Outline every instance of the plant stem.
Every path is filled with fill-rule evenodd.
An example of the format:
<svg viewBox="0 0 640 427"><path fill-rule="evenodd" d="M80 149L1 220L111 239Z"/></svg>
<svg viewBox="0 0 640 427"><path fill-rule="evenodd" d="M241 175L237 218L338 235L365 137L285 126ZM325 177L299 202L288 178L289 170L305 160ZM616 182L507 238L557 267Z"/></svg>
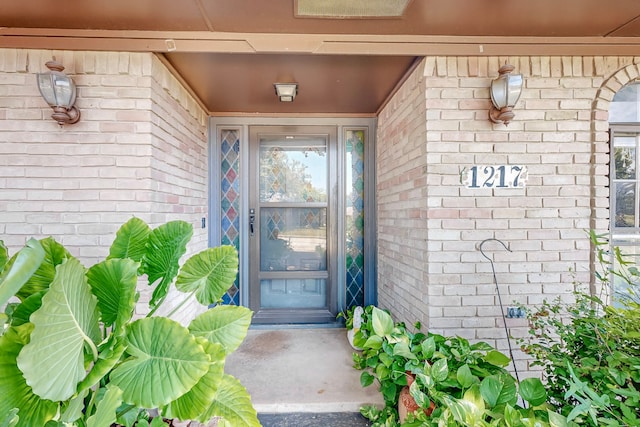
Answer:
<svg viewBox="0 0 640 427"><path fill-rule="evenodd" d="M195 290L189 294L176 306L164 317L170 318L181 308L186 304L187 300L188 300L195 294ZM161 300L160 300L156 306L148 313L146 317L151 317L163 303L166 297L166 296Z"/></svg>
<svg viewBox="0 0 640 427"><path fill-rule="evenodd" d="M122 416L131 410L135 408L135 406L133 405L123 405L123 409L116 413L116 417L118 417L118 418Z"/></svg>
<svg viewBox="0 0 640 427"><path fill-rule="evenodd" d="M189 294L175 307L168 313L166 317L171 318L178 310L178 309L182 308L183 304L184 306L188 300L195 294L195 290Z"/></svg>
<svg viewBox="0 0 640 427"><path fill-rule="evenodd" d="M146 316L147 317L151 317L158 309L163 303L166 297L166 294L151 310Z"/></svg>

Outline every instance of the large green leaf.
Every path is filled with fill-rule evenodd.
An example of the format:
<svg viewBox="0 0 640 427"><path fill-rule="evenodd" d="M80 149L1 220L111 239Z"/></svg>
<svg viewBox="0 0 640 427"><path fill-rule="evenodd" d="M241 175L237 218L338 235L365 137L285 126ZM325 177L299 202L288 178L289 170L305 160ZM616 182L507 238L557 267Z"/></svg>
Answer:
<svg viewBox="0 0 640 427"><path fill-rule="evenodd" d="M390 335L394 327L394 323L391 316L386 312L376 307L373 307L372 312L372 326L375 334L379 336L385 336Z"/></svg>
<svg viewBox="0 0 640 427"><path fill-rule="evenodd" d="M448 377L449 373L448 363L446 358L441 358L436 360L431 367L431 371L430 374L433 379L437 382L441 382L445 381Z"/></svg>
<svg viewBox="0 0 640 427"><path fill-rule="evenodd" d="M0 272L1 274L9 258L8 251L7 247L5 246L4 241L0 240Z"/></svg>
<svg viewBox="0 0 640 427"><path fill-rule="evenodd" d="M219 301L227 290L233 285L238 271L238 254L236 250L233 246L225 245L213 248L209 248L195 255L187 260L181 269L176 280L176 288L183 292L195 292L196 299L202 304L207 306Z"/></svg>
<svg viewBox="0 0 640 427"><path fill-rule="evenodd" d="M89 417L87 421L87 427L100 427L112 425L116 420L116 411L122 401L122 390L112 385L108 385L107 390L102 399L98 403L95 414Z"/></svg>
<svg viewBox="0 0 640 427"><path fill-rule="evenodd" d="M455 426L482 426L482 419L484 415L484 404L481 398L478 398L477 385L475 385L467 391L462 399L456 399L449 395L444 395L443 400L453 416L456 422Z"/></svg>
<svg viewBox="0 0 640 427"><path fill-rule="evenodd" d="M415 380L409 387L410 394L413 398L418 406L425 408L429 408L431 403L428 394L424 393L421 387Z"/></svg>
<svg viewBox="0 0 640 427"><path fill-rule="evenodd" d="M192 389L171 403L165 408L164 415L171 418L177 418L183 420L192 419L196 419L204 412L205 412L213 399L216 391L223 378L225 354L223 347L217 343L212 343L202 338L198 338L198 342L202 345L210 358L209 370Z"/></svg>
<svg viewBox="0 0 640 427"><path fill-rule="evenodd" d="M165 298L171 283L178 273L179 267L179 261L186 251L186 246L193 234L193 228L191 224L183 221L172 221L158 227L151 232L148 239L146 247L146 253L143 259L144 270L147 273L150 285L155 283L160 280L153 292L150 303L151 307L155 307Z"/></svg>
<svg viewBox="0 0 640 427"><path fill-rule="evenodd" d="M549 427L560 427L577 426L577 424L569 422L566 417L560 414L547 409L547 413L549 417Z"/></svg>
<svg viewBox="0 0 640 427"><path fill-rule="evenodd" d="M112 244L107 259L116 258L124 259L128 258L137 262L141 261L146 251L146 245L149 234L151 231L150 227L140 218L133 217L120 227Z"/></svg>
<svg viewBox="0 0 640 427"><path fill-rule="evenodd" d="M370 335L372 336L368 337L364 344L362 345L363 349L369 349L378 350L383 347L382 346L384 339L385 338L377 335Z"/></svg>
<svg viewBox="0 0 640 427"><path fill-rule="evenodd" d="M479 382L479 378L477 376L473 375L470 369L468 364L464 364L458 368L456 375L457 380L463 388L468 388L472 385Z"/></svg>
<svg viewBox="0 0 640 427"><path fill-rule="evenodd" d="M498 376L493 375L483 379L480 385L480 391L483 397L490 407L494 407L497 403L504 386L504 385L500 380Z"/></svg>
<svg viewBox="0 0 640 427"><path fill-rule="evenodd" d="M46 292L46 290L44 290L33 294L27 298L21 303L16 307L11 316L12 318L11 324L14 326L18 326L29 322L31 314L41 307L42 299Z"/></svg>
<svg viewBox="0 0 640 427"><path fill-rule="evenodd" d="M436 350L436 346L435 339L432 335L422 342L421 347L422 355L424 358L424 360L430 360L433 356Z"/></svg>
<svg viewBox="0 0 640 427"><path fill-rule="evenodd" d="M370 385L374 382L375 378L375 376L366 371L363 371L360 376L360 383L362 387L366 387Z"/></svg>
<svg viewBox="0 0 640 427"><path fill-rule="evenodd" d="M246 336L251 321L252 311L245 307L237 306L219 305L201 314L193 320L189 326L189 330L193 335L205 338L209 341L220 343L224 348L227 355L236 350L240 345Z"/></svg>
<svg viewBox="0 0 640 427"><path fill-rule="evenodd" d="M495 366L502 367L506 367L510 363L511 359L499 351L497 350L491 350L486 354L485 360L489 363Z"/></svg>
<svg viewBox="0 0 640 427"><path fill-rule="evenodd" d="M522 420L522 416L519 411L512 406L507 403L504 408L504 420L507 427L515 426L519 426L523 425Z"/></svg>
<svg viewBox="0 0 640 427"><path fill-rule="evenodd" d="M9 263L6 270L0 275L0 307L3 307L8 300L19 292L19 291L28 281L41 264L45 256L44 250L40 243L35 239L31 239L26 243L25 247L16 254Z"/></svg>
<svg viewBox="0 0 640 427"><path fill-rule="evenodd" d="M39 241L45 253L43 261L24 286L20 290L17 295L22 301L33 294L48 289L56 274L56 267L62 263L63 261L71 256L65 248L51 237L48 237Z"/></svg>
<svg viewBox="0 0 640 427"><path fill-rule="evenodd" d="M75 393L78 382L84 378L86 374L84 366L85 348L90 349L94 359L98 356L95 344L100 338L96 298L92 295L86 280L84 267L74 258L70 258L57 267L57 272L49 290L42 300L42 306L31 315L31 320L35 327L29 343L23 348L18 357L18 364L29 384L37 395L43 398L58 401L66 400Z"/></svg>
<svg viewBox="0 0 640 427"><path fill-rule="evenodd" d="M500 374L498 375L492 375L483 379L480 385L480 391L484 399L488 402L491 407L507 403L514 406L517 402L517 390L515 381L511 375L507 374Z"/></svg>
<svg viewBox="0 0 640 427"><path fill-rule="evenodd" d="M130 259L109 259L92 266L87 273L87 279L94 295L96 296L103 323L108 326L116 323L115 331L120 331L131 318L134 312L137 277L138 263Z"/></svg>
<svg viewBox="0 0 640 427"><path fill-rule="evenodd" d="M535 378L527 378L521 381L519 385L519 391L522 398L526 401L532 406L537 406L541 405L546 402L547 398L547 393L543 383L539 378Z"/></svg>
<svg viewBox="0 0 640 427"><path fill-rule="evenodd" d="M0 337L0 397L0 419L14 408L19 408L17 427L26 427L41 426L54 417L58 410L58 405L48 400L44 400L35 395L26 382L16 363L16 358L23 347L29 340L29 336L33 328L33 324L26 324L21 326L9 328L5 334Z"/></svg>
<svg viewBox="0 0 640 427"><path fill-rule="evenodd" d="M404 342L399 342L394 345L393 350L393 355L396 356L400 356L404 357L408 359L417 359L417 357L410 349L408 344Z"/></svg>
<svg viewBox="0 0 640 427"><path fill-rule="evenodd" d="M230 375L224 375L212 402L208 409L198 420L204 423L213 417L218 416L222 417L234 427L260 427L261 425L257 417L257 414L251 403L249 394L239 381Z"/></svg>
<svg viewBox="0 0 640 427"><path fill-rule="evenodd" d="M68 423L72 423L82 417L85 412L85 398L87 397L89 390L87 389L82 392L82 393L74 395L68 402L65 402L64 409L59 418L59 421Z"/></svg>
<svg viewBox="0 0 640 427"><path fill-rule="evenodd" d="M0 427L14 427L18 424L19 418L17 414L18 410L17 408L13 408L12 410L7 413L1 414L0 415Z"/></svg>
<svg viewBox="0 0 640 427"><path fill-rule="evenodd" d="M131 356L111 373L111 382L123 390L123 401L144 408L155 408L164 406L190 390L209 370L209 356L185 327L174 321L163 317L151 317L135 321L127 326L127 353Z"/></svg>

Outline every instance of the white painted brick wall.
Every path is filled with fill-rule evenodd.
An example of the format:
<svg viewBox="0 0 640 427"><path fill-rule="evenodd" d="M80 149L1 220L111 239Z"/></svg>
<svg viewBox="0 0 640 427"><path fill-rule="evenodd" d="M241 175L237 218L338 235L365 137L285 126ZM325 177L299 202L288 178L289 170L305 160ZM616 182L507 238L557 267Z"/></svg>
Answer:
<svg viewBox="0 0 640 427"><path fill-rule="evenodd" d="M0 49L0 237L14 254L28 238L52 236L63 244L87 266L104 258L119 226L133 216L140 217L153 226L175 219L182 219L194 225L194 234L188 253L194 253L207 247L207 231L200 228L201 217L207 217L207 165L206 114L155 55L142 53L88 52ZM35 72L46 71L44 63L54 56L65 66L65 72L74 77L78 90L77 105L83 114L79 123L60 128L50 117L52 111L40 96L36 84ZM200 309L191 305L176 317L185 322Z"/></svg>
<svg viewBox="0 0 640 427"><path fill-rule="evenodd" d="M510 306L515 301L529 305L539 304L543 298L570 298L575 282L590 284L590 257L592 249L585 230L604 232L608 229L608 105L616 90L639 76L637 63L640 58L566 57L427 57L379 115L377 148L378 240L378 272L379 302L408 324L418 320L435 332L487 341L501 349L507 348L491 265L479 252L479 242L490 237L503 240L513 251L508 252L495 242L485 243L486 254L494 260L503 303ZM501 63L510 62L524 77L525 85L510 126L492 124L487 117L490 104L489 87ZM465 189L459 181L463 167L510 164L527 165L529 178L525 189ZM423 171L419 183L427 183L422 192L413 192L413 218L407 217L401 195L416 189L406 186L406 176L417 170ZM507 319L511 336L526 336L527 327L525 319ZM411 138L405 138L408 115L424 117L422 128L412 121ZM519 352L516 357L519 368L528 369L528 360ZM400 155L412 152L410 164ZM423 256L407 248L426 251Z"/></svg>

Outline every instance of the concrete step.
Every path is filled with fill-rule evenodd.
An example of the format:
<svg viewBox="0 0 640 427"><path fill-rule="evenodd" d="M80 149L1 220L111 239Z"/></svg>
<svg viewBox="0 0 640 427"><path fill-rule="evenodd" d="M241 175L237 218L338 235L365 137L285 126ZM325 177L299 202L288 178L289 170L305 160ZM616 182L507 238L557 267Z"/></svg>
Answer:
<svg viewBox="0 0 640 427"><path fill-rule="evenodd" d="M345 328L292 328L290 329L251 329L242 345L226 359L225 371L239 379L251 396L254 407L260 414L333 413L358 413L361 406L374 404L380 407L385 406L382 397L375 384L365 388L361 387L359 379L361 372L353 368L353 350L347 341Z"/></svg>

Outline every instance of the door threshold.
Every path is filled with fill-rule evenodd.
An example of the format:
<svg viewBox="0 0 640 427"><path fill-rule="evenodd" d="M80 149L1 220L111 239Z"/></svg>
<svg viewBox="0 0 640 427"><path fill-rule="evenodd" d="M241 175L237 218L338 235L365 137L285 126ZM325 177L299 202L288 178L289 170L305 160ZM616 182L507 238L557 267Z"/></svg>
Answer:
<svg viewBox="0 0 640 427"><path fill-rule="evenodd" d="M276 323L268 324L262 323L256 324L252 323L249 329L254 330L270 330L293 329L322 329L343 328L345 327L343 322L339 321L334 322L320 323L300 323L290 324Z"/></svg>
<svg viewBox="0 0 640 427"><path fill-rule="evenodd" d="M252 324L296 325L323 324L331 324L340 320L336 319L337 315L326 309L283 309L264 309L254 312L252 320Z"/></svg>

